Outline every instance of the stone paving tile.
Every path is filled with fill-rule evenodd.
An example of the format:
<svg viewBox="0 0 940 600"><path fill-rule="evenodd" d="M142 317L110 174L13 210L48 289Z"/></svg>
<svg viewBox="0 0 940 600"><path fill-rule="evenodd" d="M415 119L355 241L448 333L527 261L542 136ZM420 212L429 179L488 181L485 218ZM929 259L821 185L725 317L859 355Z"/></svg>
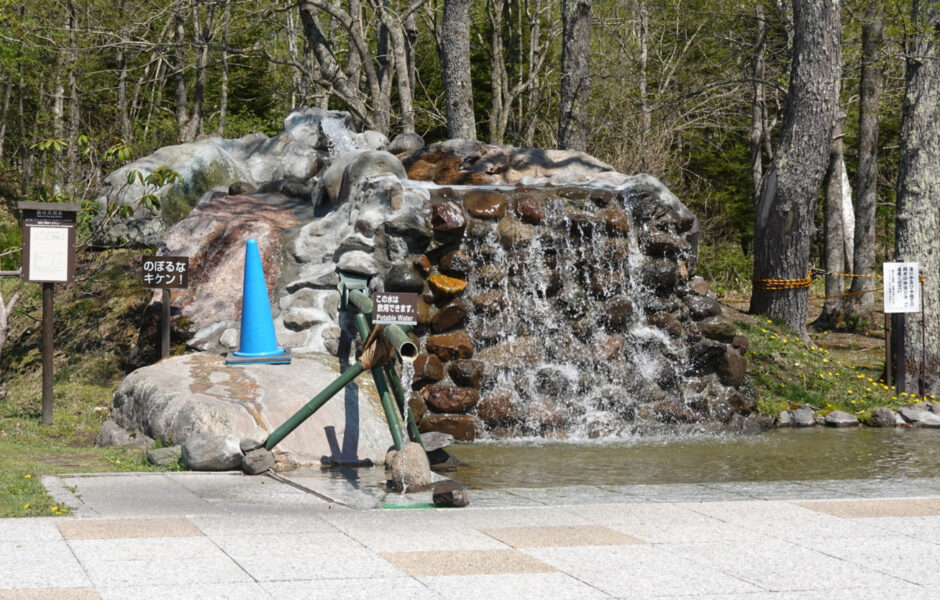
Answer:
<svg viewBox="0 0 940 600"><path fill-rule="evenodd" d="M178 559L193 559L214 557L223 558L224 556L217 546L208 538L202 536L198 537L160 538L97 539L73 540L69 544L73 552L82 564L89 564L93 562L147 560L163 557Z"/></svg>
<svg viewBox="0 0 940 600"><path fill-rule="evenodd" d="M522 552L511 549L501 550L470 550L419 552L401 552L381 553L381 557L388 561L402 571L414 577L434 576L491 575L521 573L544 573L554 571L552 567Z"/></svg>
<svg viewBox="0 0 940 600"><path fill-rule="evenodd" d="M250 583L195 584L185 585L154 585L103 587L99 588L100 596L102 600L251 600L274 600L278 598L266 591L259 583Z"/></svg>
<svg viewBox="0 0 940 600"><path fill-rule="evenodd" d="M865 519L864 523L895 535L903 535L929 542L937 542L940 538L940 517L889 517L885 518L875 518Z"/></svg>
<svg viewBox="0 0 940 600"><path fill-rule="evenodd" d="M530 498L525 495L528 490L522 488L514 490L477 490L473 489L469 490L470 506L474 508L510 508L543 506L546 504Z"/></svg>
<svg viewBox="0 0 940 600"><path fill-rule="evenodd" d="M0 542L29 540L34 541L60 541L62 537L56 525L57 521L61 520L61 517L52 517L48 518L32 518L0 519Z"/></svg>
<svg viewBox="0 0 940 600"><path fill-rule="evenodd" d="M155 518L93 519L61 520L56 524L65 539L73 540L88 539L150 538L186 537L201 536L202 532L186 519L177 517L159 517Z"/></svg>
<svg viewBox="0 0 940 600"><path fill-rule="evenodd" d="M482 550L489 549L504 549L505 546L484 533L471 529L457 526L444 529L430 524L420 524L416 526L397 524L389 524L377 527L348 524L340 527L344 533L364 546L376 552L441 551L468 549Z"/></svg>
<svg viewBox="0 0 940 600"><path fill-rule="evenodd" d="M832 498L850 498L854 496L865 498L916 497L923 496L936 496L938 491L921 480L898 479L890 480L830 480L815 482L818 487L832 492Z"/></svg>
<svg viewBox="0 0 940 600"><path fill-rule="evenodd" d="M798 503L804 508L848 519L886 517L911 517L940 516L940 498L901 498L893 499L838 500Z"/></svg>
<svg viewBox="0 0 940 600"><path fill-rule="evenodd" d="M752 482L716 483L704 484L707 488L728 494L727 500L733 499L744 500L748 499L765 500L797 500L835 497L837 493L832 490L807 482L788 482Z"/></svg>
<svg viewBox="0 0 940 600"><path fill-rule="evenodd" d="M360 578L344 579L321 579L314 581L266 582L261 584L270 595L278 600L375 600L379 598L390 598L394 600L440 600L453 597L453 589L449 589L445 595L439 594L418 580L408 577L402 576L364 579ZM460 595L463 599L465 590L461 590Z"/></svg>
<svg viewBox="0 0 940 600"><path fill-rule="evenodd" d="M731 542L711 542L695 544L676 544L660 545L659 548L681 555L695 561L704 572L723 573L770 591L808 591L835 588L863 588L875 586L890 586L898 583L902 580L798 544L780 540L763 540L755 541L740 540Z"/></svg>
<svg viewBox="0 0 940 600"><path fill-rule="evenodd" d="M940 542L929 542L912 539L906 536L884 536L862 541L852 538L802 538L796 542L815 551L840 558L844 561L858 565L860 569L870 570L888 574L901 580L923 585L940 586L940 558Z"/></svg>
<svg viewBox="0 0 940 600"><path fill-rule="evenodd" d="M747 497L732 491L713 489L703 484L667 484L663 485L635 485L613 486L600 486L604 489L612 493L615 497L619 496L622 502L706 502L729 500L729 493L733 499L743 499Z"/></svg>
<svg viewBox="0 0 940 600"><path fill-rule="evenodd" d="M663 550L659 547L646 545L631 546L562 548L538 548L524 550L530 555L566 574L611 596L627 598L676 595L681 593L712 594L757 591L761 588L719 571L703 569L701 564L687 558Z"/></svg>
<svg viewBox="0 0 940 600"><path fill-rule="evenodd" d="M592 504L612 502L621 500L623 495L620 491L609 489L604 486L596 486L582 485L580 486L567 486L537 489L511 488L509 491L530 500L551 506Z"/></svg>
<svg viewBox="0 0 940 600"><path fill-rule="evenodd" d="M205 535L214 536L294 534L335 532L336 528L318 516L305 511L285 514L280 512L259 514L253 510L247 510L221 515L194 515L187 519Z"/></svg>
<svg viewBox="0 0 940 600"><path fill-rule="evenodd" d="M551 573L460 576L419 577L420 582L439 592L441 598L452 598L458 595L461 600L500 600L504 599L521 600L598 600L610 598L609 594L565 574L555 572Z"/></svg>
<svg viewBox="0 0 940 600"><path fill-rule="evenodd" d="M0 590L0 600L100 600L101 598L97 591L92 588L45 588L43 589Z"/></svg>
<svg viewBox="0 0 940 600"><path fill-rule="evenodd" d="M642 541L609 528L595 525L582 525L576 526L509 527L484 529L482 532L503 543L515 548L557 547L566 546L611 546L637 544L642 544Z"/></svg>
<svg viewBox="0 0 940 600"><path fill-rule="evenodd" d="M61 479L65 486L80 489L81 502L92 507L97 516L106 517L129 517L155 515L183 515L220 512L221 510L179 485L170 477L163 473L149 473L147 474L113 474L106 476L75 476ZM116 477L122 480L120 485L115 485Z"/></svg>
<svg viewBox="0 0 940 600"><path fill-rule="evenodd" d="M91 583L65 541L36 541L0 542L0 589L59 588L87 588Z"/></svg>
<svg viewBox="0 0 940 600"><path fill-rule="evenodd" d="M95 560L82 563L96 588L147 586L181 586L197 584L236 583L248 583L252 580L240 567L221 552L208 557L190 558L174 558L161 555L145 560Z"/></svg>
<svg viewBox="0 0 940 600"><path fill-rule="evenodd" d="M279 581L361 577L395 577L403 574L359 543L340 532L333 533L264 535L218 536L212 538L222 551L257 581Z"/></svg>
<svg viewBox="0 0 940 600"><path fill-rule="evenodd" d="M878 527L874 527L855 521L842 519L814 511L794 503L774 501L748 501L689 505L682 505L692 510L747 530L752 533L767 537L788 539L789 537L808 534L822 536L846 537L844 536L869 537L881 535L883 531Z"/></svg>
<svg viewBox="0 0 940 600"><path fill-rule="evenodd" d="M687 508L700 505L674 505L662 503L650 504L625 504L570 508L569 511L582 516L595 523L608 526L620 532L650 543L688 541L715 541L754 538L754 532L728 523L712 516L708 516Z"/></svg>

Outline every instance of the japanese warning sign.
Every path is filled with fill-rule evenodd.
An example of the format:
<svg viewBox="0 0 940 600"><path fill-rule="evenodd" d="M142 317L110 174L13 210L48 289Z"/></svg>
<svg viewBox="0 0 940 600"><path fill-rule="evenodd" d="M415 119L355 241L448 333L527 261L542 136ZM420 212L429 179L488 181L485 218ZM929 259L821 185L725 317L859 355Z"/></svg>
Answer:
<svg viewBox="0 0 940 600"><path fill-rule="evenodd" d="M142 276L143 288L181 289L189 288L189 257L159 256L143 256L142 261Z"/></svg>
<svg viewBox="0 0 940 600"><path fill-rule="evenodd" d="M417 293L387 292L373 293L372 299L373 305L373 316L372 323L377 324L417 325L417 307L418 297Z"/></svg>
<svg viewBox="0 0 940 600"><path fill-rule="evenodd" d="M884 289L884 313L912 313L920 311L920 299L921 295L920 288L919 267L918 263L883 263Z"/></svg>

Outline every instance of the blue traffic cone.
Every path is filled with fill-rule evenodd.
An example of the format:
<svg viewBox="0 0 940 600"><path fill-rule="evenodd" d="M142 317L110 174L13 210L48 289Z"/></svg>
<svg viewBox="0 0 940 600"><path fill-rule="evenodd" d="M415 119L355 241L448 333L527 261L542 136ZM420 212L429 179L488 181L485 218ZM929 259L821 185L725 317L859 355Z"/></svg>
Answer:
<svg viewBox="0 0 940 600"><path fill-rule="evenodd" d="M248 239L246 243L245 265L243 285L243 295L239 349L226 357L226 364L281 364L292 362L290 349L281 349L277 344L269 298L256 239Z"/></svg>

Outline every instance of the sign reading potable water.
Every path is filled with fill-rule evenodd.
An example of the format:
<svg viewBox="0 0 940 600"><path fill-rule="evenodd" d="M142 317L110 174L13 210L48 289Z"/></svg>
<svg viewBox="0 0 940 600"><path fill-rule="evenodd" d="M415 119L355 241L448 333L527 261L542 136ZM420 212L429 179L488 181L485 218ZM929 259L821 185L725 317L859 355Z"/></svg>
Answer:
<svg viewBox="0 0 940 600"><path fill-rule="evenodd" d="M884 291L884 313L914 313L920 311L920 290L919 267L918 263L883 263Z"/></svg>
<svg viewBox="0 0 940 600"><path fill-rule="evenodd" d="M372 295L373 309L372 324L417 325L417 313L418 293L392 292L377 292Z"/></svg>
<svg viewBox="0 0 940 600"><path fill-rule="evenodd" d="M142 280L144 288L182 289L186 289L189 285L189 257L167 256L143 256L142 261Z"/></svg>

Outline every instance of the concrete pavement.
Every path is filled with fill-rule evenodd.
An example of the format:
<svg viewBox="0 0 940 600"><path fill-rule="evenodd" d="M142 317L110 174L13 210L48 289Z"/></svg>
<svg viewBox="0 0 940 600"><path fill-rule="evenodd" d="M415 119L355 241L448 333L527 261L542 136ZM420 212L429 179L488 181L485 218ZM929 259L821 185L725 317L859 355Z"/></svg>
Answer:
<svg viewBox="0 0 940 600"><path fill-rule="evenodd" d="M140 599L144 598L395 599L571 599L634 598L747 599L940 598L940 479L564 487L551 489L470 490L471 506L460 509L405 508L401 505L426 506L430 494L387 495L375 484L383 478L380 468L341 472L311 471L288 473L286 479L225 473L151 473L45 477L44 482L54 496L74 508L72 517L0 519L0 598Z"/></svg>

